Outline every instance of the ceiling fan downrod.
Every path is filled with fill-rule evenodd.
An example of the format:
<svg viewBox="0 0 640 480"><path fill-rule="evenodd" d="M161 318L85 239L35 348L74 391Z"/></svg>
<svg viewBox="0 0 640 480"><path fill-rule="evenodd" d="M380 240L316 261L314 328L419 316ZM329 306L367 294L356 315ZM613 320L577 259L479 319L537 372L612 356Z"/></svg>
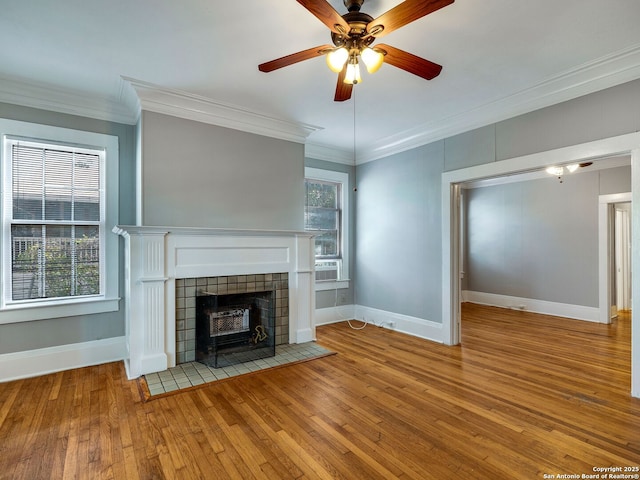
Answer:
<svg viewBox="0 0 640 480"><path fill-rule="evenodd" d="M343 2L345 6L349 12L354 11L358 11L362 8L361 7L364 2L364 0L343 0Z"/></svg>

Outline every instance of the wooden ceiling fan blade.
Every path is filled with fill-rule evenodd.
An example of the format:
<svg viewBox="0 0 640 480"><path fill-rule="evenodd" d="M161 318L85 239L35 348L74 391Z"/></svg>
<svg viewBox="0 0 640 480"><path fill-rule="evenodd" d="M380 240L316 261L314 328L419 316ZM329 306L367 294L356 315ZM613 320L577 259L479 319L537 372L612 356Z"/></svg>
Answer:
<svg viewBox="0 0 640 480"><path fill-rule="evenodd" d="M377 49L385 51L384 62L413 74L428 80L432 79L439 75L442 69L442 66L407 52L388 45L381 44L376 46Z"/></svg>
<svg viewBox="0 0 640 480"><path fill-rule="evenodd" d="M345 101L351 98L352 90L354 85L344 83L344 79L346 75L347 68L345 64L345 66L339 74L338 77L334 99L334 101L339 102Z"/></svg>
<svg viewBox="0 0 640 480"><path fill-rule="evenodd" d="M328 27L332 31L338 34L344 35L348 33L350 29L349 25L335 9L325 0L296 0L305 8Z"/></svg>
<svg viewBox="0 0 640 480"><path fill-rule="evenodd" d="M455 1L453 0L405 0L405 1L378 17L367 25L367 32L379 38L424 16L451 4ZM381 31L379 26L384 27Z"/></svg>
<svg viewBox="0 0 640 480"><path fill-rule="evenodd" d="M302 51L279 58L259 65L258 69L263 72L270 72L280 68L288 66L296 63L323 55L329 50L336 47L327 44Z"/></svg>

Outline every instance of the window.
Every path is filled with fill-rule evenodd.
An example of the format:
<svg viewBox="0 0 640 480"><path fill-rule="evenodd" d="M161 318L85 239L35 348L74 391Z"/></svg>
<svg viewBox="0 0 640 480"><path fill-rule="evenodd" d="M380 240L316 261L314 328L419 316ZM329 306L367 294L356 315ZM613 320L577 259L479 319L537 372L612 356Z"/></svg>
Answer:
<svg viewBox="0 0 640 480"><path fill-rule="evenodd" d="M315 258L316 280L324 285L318 288L346 288L346 284L336 286L336 282L348 280L348 221L348 197L345 193L348 183L348 177L346 173L309 168L305 169L305 230L315 232Z"/></svg>
<svg viewBox="0 0 640 480"><path fill-rule="evenodd" d="M102 269L100 251L100 231L104 230L101 205L103 201L100 186L100 173L104 151L74 148L8 138L6 148L10 150L11 178L11 273L10 296L13 301L95 295L100 293L100 273Z"/></svg>
<svg viewBox="0 0 640 480"><path fill-rule="evenodd" d="M114 227L117 202L117 137L3 120L0 124L2 139L2 275L3 280L0 310L0 323L92 313L117 310L117 241L107 229ZM116 162L107 169L108 162ZM107 192L107 186L115 191Z"/></svg>
<svg viewBox="0 0 640 480"><path fill-rule="evenodd" d="M305 216L305 229L316 232L315 245L315 259L341 259L341 240L340 235L341 213L341 183L310 179L306 179L305 184L306 195Z"/></svg>

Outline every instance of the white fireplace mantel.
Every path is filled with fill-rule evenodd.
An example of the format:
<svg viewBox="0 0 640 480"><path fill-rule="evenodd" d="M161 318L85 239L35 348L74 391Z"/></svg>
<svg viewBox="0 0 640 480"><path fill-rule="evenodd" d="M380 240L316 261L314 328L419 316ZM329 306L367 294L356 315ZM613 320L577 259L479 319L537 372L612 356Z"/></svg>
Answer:
<svg viewBox="0 0 640 480"><path fill-rule="evenodd" d="M145 374L166 370L176 364L176 330L175 279L189 278L285 272L289 273L289 343L302 343L315 340L314 242L312 233L301 231L281 231L139 226L115 226L113 232L123 237L125 242L125 332L127 348L125 362L128 378L136 378Z"/></svg>

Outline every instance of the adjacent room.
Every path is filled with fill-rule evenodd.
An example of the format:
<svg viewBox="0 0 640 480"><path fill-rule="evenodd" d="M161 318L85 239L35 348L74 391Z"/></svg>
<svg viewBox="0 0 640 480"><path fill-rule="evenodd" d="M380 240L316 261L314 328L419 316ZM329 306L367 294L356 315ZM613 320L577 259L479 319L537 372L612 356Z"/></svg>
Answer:
<svg viewBox="0 0 640 480"><path fill-rule="evenodd" d="M544 0L534 3L517 0L280 0L214 1L0 2L0 160L2 232L0 243L0 479L73 478L416 478L639 478L640 461L640 321L632 316L640 291L640 214L635 205L640 199L640 4L635 0Z"/></svg>

